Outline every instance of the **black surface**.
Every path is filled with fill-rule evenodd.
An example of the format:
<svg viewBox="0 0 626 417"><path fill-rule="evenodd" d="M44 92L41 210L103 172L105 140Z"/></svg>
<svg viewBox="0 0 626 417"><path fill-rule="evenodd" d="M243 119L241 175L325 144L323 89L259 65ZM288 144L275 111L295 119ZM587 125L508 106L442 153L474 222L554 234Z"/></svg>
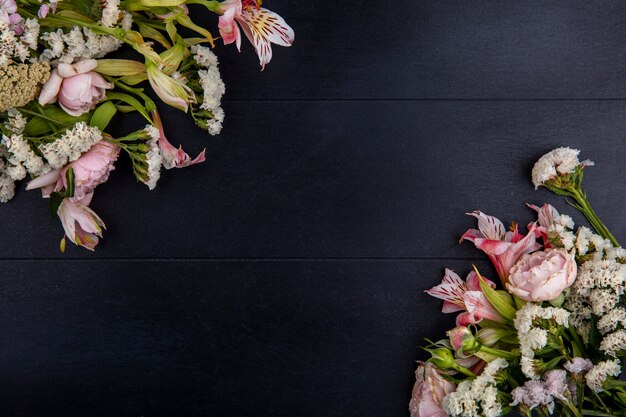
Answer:
<svg viewBox="0 0 626 417"><path fill-rule="evenodd" d="M445 266L466 273L472 261L485 259L469 244L456 244L460 234L475 223L462 213L479 208L488 213L524 224L533 217L523 203L548 201L567 211L565 202L530 184L530 169L537 158L557 145L578 147L598 165L588 170L585 179L594 207L619 239L626 240L623 130L626 123L625 3L618 1L479 1L317 2L268 0L265 5L283 15L296 31L296 44L290 49L276 48L273 61L261 73L251 47L217 49L227 87L225 132L216 139L203 134L181 113L166 110L164 117L170 140L192 153L207 147L207 164L164 174L156 192L136 183L123 160L108 183L98 188L93 207L108 224L105 239L94 254L71 247L63 256L56 249L63 230L36 192L20 191L12 203L0 206L3 284L0 293L0 413L4 416L338 416L405 417L419 344L424 337L439 338L454 319L439 314L439 303L422 292L439 281ZM138 127L137 120L124 120L118 127L120 134Z"/></svg>

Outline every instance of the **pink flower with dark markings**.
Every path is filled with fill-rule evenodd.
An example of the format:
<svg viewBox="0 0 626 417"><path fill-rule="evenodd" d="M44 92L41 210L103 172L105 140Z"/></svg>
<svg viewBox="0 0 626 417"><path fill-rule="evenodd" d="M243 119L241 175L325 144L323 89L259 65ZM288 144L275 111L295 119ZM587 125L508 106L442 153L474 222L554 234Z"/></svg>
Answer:
<svg viewBox="0 0 626 417"><path fill-rule="evenodd" d="M204 162L205 162L205 150L202 151L193 161L190 156L183 150L181 145L177 150L166 138L163 125L160 116L156 110L152 112L152 118L159 131L160 136L158 142L162 157L163 166L167 169L178 168L183 168Z"/></svg>
<svg viewBox="0 0 626 417"><path fill-rule="evenodd" d="M247 38L254 46L259 57L262 68L271 61L272 55L271 43L286 47L292 46L295 36L294 31L281 16L267 9L260 7L260 0L225 0L216 11L221 14L218 25L221 37L226 45L234 42L239 50L241 43L240 25Z"/></svg>
<svg viewBox="0 0 626 417"><path fill-rule="evenodd" d="M466 326L470 324L475 324L484 319L500 322L506 321L501 314L492 306L480 288L480 283L478 275L473 271L469 273L465 282L452 270L446 269L442 283L430 289L425 291L428 295L444 300L442 311L443 313L464 312L457 316L456 322L457 326ZM493 288L495 288L495 283L483 277L484 281Z"/></svg>
<svg viewBox="0 0 626 417"><path fill-rule="evenodd" d="M467 214L474 217L478 220L478 229L470 229L462 235L461 241L468 240L475 244L476 247L486 253L494 265L503 284L507 284L509 274L511 269L522 255L538 250L542 246L536 242L536 224L531 224L527 235L519 233L517 225L515 224L512 231L506 231L501 221L495 217L487 215L479 211L475 211Z"/></svg>

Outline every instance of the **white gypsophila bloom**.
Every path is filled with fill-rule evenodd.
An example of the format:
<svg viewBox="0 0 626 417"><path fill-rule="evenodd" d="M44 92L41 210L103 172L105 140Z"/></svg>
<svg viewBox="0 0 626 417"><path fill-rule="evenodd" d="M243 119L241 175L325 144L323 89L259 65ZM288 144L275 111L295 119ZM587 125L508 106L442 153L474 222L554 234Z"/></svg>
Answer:
<svg viewBox="0 0 626 417"><path fill-rule="evenodd" d="M150 139L159 141L160 136L160 132L155 126L151 125L147 125L144 129L145 133L146 132Z"/></svg>
<svg viewBox="0 0 626 417"><path fill-rule="evenodd" d="M14 180L5 174L0 174L0 202L5 203L9 201L14 197L15 193L15 184Z"/></svg>
<svg viewBox="0 0 626 417"><path fill-rule="evenodd" d="M25 168L22 164L18 164L14 165L10 165L5 167L4 171L12 180L17 181L22 180L26 177L27 173L26 169Z"/></svg>
<svg viewBox="0 0 626 417"><path fill-rule="evenodd" d="M624 248L620 247L608 247L610 248L605 248L605 256L606 260L610 260L613 261L618 260L622 261L619 263L626 261L626 251Z"/></svg>
<svg viewBox="0 0 626 417"><path fill-rule="evenodd" d="M614 260L594 260L596 259L585 262L581 265L575 282L573 288L579 296L587 296L591 294L592 290L599 289L606 289L618 295L622 295L626 278L626 265L620 263Z"/></svg>
<svg viewBox="0 0 626 417"><path fill-rule="evenodd" d="M557 148L541 157L535 164L532 170L532 180L536 189L547 181L554 178L559 175L564 175L573 173L578 166L590 166L594 163L588 160L580 163L578 156L581 151L568 148Z"/></svg>
<svg viewBox="0 0 626 417"><path fill-rule="evenodd" d="M615 357L619 356L623 353L626 348L626 331L621 329L612 333L605 335L600 345L600 349L610 356Z"/></svg>
<svg viewBox="0 0 626 417"><path fill-rule="evenodd" d="M52 168L61 168L69 162L73 162L92 147L96 143L102 140L102 132L96 127L91 126L84 122L79 122L65 132L61 137L50 143L40 145L39 149Z"/></svg>
<svg viewBox="0 0 626 417"><path fill-rule="evenodd" d="M502 404L498 403L496 383L495 377L498 371L507 367L508 363L503 358L498 358L493 361L488 363L483 372L472 381L465 381L461 382L455 391L449 394L444 398L443 403L444 409L448 415L461 417L472 416L496 417L502 412Z"/></svg>
<svg viewBox="0 0 626 417"><path fill-rule="evenodd" d="M35 19L30 18L26 20L24 26L24 31L20 38L21 42L31 49L36 51L39 37L40 29L39 22Z"/></svg>
<svg viewBox="0 0 626 417"><path fill-rule="evenodd" d="M564 364L564 368L568 371L573 374L577 374L582 373L587 371L593 367L593 363L589 359L585 358L578 357L574 357L571 361L569 361Z"/></svg>
<svg viewBox="0 0 626 417"><path fill-rule="evenodd" d="M527 378L532 379L539 379L539 375L536 364L536 361L526 356L522 356L520 360L521 369L523 373Z"/></svg>
<svg viewBox="0 0 626 417"><path fill-rule="evenodd" d="M576 234L576 250L579 255L585 255L589 248L590 239L593 235L593 233L588 227L581 226L578 230Z"/></svg>
<svg viewBox="0 0 626 417"><path fill-rule="evenodd" d="M611 290L599 289L592 289L589 296L589 300L593 313L597 316L601 316L605 315L608 311L612 310L619 301L619 295L615 294L615 292Z"/></svg>
<svg viewBox="0 0 626 417"><path fill-rule="evenodd" d="M604 335L616 329L619 325L626 326L626 312L622 307L618 307L613 309L598 320L597 326L598 330Z"/></svg>
<svg viewBox="0 0 626 417"><path fill-rule="evenodd" d="M597 393L598 393L603 391L602 385L609 376L618 377L621 373L621 368L619 359L614 360L609 360L600 362L593 367L585 376L585 380L588 387Z"/></svg>
<svg viewBox="0 0 626 417"><path fill-rule="evenodd" d="M575 224L572 218L568 215L564 214L560 214L554 218L554 222L557 224L567 228L571 230L574 228Z"/></svg>
<svg viewBox="0 0 626 417"><path fill-rule="evenodd" d="M13 133L18 135L22 134L23 131L27 123L27 119L22 113L15 109L10 109L7 111L8 115L8 120L4 123L4 127Z"/></svg>
<svg viewBox="0 0 626 417"><path fill-rule="evenodd" d="M121 13L123 14L121 22L119 26L123 29L127 31L131 30L133 22L133 18L131 13L124 11Z"/></svg>
<svg viewBox="0 0 626 417"><path fill-rule="evenodd" d="M160 173L162 165L162 155L158 144L159 132L153 125L147 125L145 130L151 138L147 143L150 147L149 151L146 155L146 160L148 165L147 180L145 183L151 191L155 188L160 177Z"/></svg>
<svg viewBox="0 0 626 417"><path fill-rule="evenodd" d="M191 46L191 52L193 55L195 61L201 66L206 68L218 66L218 59L217 57L210 48L198 44Z"/></svg>
<svg viewBox="0 0 626 417"><path fill-rule="evenodd" d="M541 349L547 345L548 332L544 329L535 327L528 332L523 335L520 339L520 352L524 355L530 357L534 357L534 351Z"/></svg>
<svg viewBox="0 0 626 417"><path fill-rule="evenodd" d="M203 102L200 107L202 109L211 111L220 107L222 97L225 92L225 85L221 78L219 71L216 67L211 67L205 70L199 70L198 74L200 78L200 83L204 92Z"/></svg>
<svg viewBox="0 0 626 417"><path fill-rule="evenodd" d="M8 161L15 165L23 165L30 174L34 176L38 176L50 171L50 167L43 161L43 159L34 153L30 145L23 139L22 135L15 135L8 137L3 135L2 143L6 146L9 154Z"/></svg>
<svg viewBox="0 0 626 417"><path fill-rule="evenodd" d="M119 5L120 1L118 0L105 0L104 5L100 22L103 26L111 28L116 25L119 19L120 13Z"/></svg>
<svg viewBox="0 0 626 417"><path fill-rule="evenodd" d="M43 33L40 38L40 39L48 44L48 48L43 51L41 55L40 60L45 61L49 61L53 59L58 58L62 56L65 49L65 43L63 39L63 33L62 29L57 29L57 31Z"/></svg>
<svg viewBox="0 0 626 417"><path fill-rule="evenodd" d="M25 44L22 40L11 28L4 19L0 19L0 67L4 68L13 62L13 58L18 58L21 62L25 62L30 56L30 50L29 46L32 45L32 40L35 35L33 23L31 21L29 32L24 39L29 43ZM35 41L35 49L36 47L36 39Z"/></svg>
<svg viewBox="0 0 626 417"><path fill-rule="evenodd" d="M66 53L60 58L60 62L73 63L76 58L85 59L88 55L90 51L87 48L81 27L75 26L73 29L63 35L63 39L66 45Z"/></svg>

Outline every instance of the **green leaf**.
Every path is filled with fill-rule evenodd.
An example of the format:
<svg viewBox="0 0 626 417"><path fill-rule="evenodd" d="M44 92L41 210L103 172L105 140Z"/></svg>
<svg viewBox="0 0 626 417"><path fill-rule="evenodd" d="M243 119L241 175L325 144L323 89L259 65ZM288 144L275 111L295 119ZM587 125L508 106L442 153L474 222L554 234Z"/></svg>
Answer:
<svg viewBox="0 0 626 417"><path fill-rule="evenodd" d="M39 117L32 117L28 122L24 130L24 134L31 137L40 136L52 132L50 126L47 121Z"/></svg>
<svg viewBox="0 0 626 417"><path fill-rule="evenodd" d="M140 22L137 23L140 32L144 38L149 38L154 40L160 44L167 49L171 48L171 44L167 40L160 31L150 26Z"/></svg>
<svg viewBox="0 0 626 417"><path fill-rule="evenodd" d="M175 24L171 21L170 21L166 23L166 30L172 41L175 41L177 33L177 30Z"/></svg>
<svg viewBox="0 0 626 417"><path fill-rule="evenodd" d="M75 185L75 177L72 166L70 165L67 170L66 173L66 193L65 193L68 198L74 197Z"/></svg>
<svg viewBox="0 0 626 417"><path fill-rule="evenodd" d="M153 123L148 113L143 105L135 98L128 94L117 92L107 92L107 100L115 100L120 101L129 105L145 117L151 123Z"/></svg>
<svg viewBox="0 0 626 417"><path fill-rule="evenodd" d="M102 131L104 131L114 116L117 112L115 105L110 101L102 104L96 109L92 116L90 124L93 126L98 127Z"/></svg>
<svg viewBox="0 0 626 417"><path fill-rule="evenodd" d="M492 288L485 282L483 278L480 274L474 265L474 269L477 274L479 278L481 290L485 295L488 300L499 313L505 318L512 321L515 317L517 311L512 303L513 301L511 297L506 297L501 294L497 291Z"/></svg>
<svg viewBox="0 0 626 417"><path fill-rule="evenodd" d="M126 84L131 86L139 84L147 80L148 80L148 78L147 74L140 74L136 75L128 75L124 76L119 80Z"/></svg>

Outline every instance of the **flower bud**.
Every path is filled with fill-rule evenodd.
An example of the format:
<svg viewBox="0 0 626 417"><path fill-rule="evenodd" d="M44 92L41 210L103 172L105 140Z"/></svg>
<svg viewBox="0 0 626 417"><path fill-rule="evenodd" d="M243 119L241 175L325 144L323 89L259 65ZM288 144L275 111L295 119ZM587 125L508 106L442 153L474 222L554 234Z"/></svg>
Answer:
<svg viewBox="0 0 626 417"><path fill-rule="evenodd" d="M456 351L458 356L465 356L474 354L480 347L480 345L468 327L462 326L458 326L446 333L450 340L452 348Z"/></svg>

